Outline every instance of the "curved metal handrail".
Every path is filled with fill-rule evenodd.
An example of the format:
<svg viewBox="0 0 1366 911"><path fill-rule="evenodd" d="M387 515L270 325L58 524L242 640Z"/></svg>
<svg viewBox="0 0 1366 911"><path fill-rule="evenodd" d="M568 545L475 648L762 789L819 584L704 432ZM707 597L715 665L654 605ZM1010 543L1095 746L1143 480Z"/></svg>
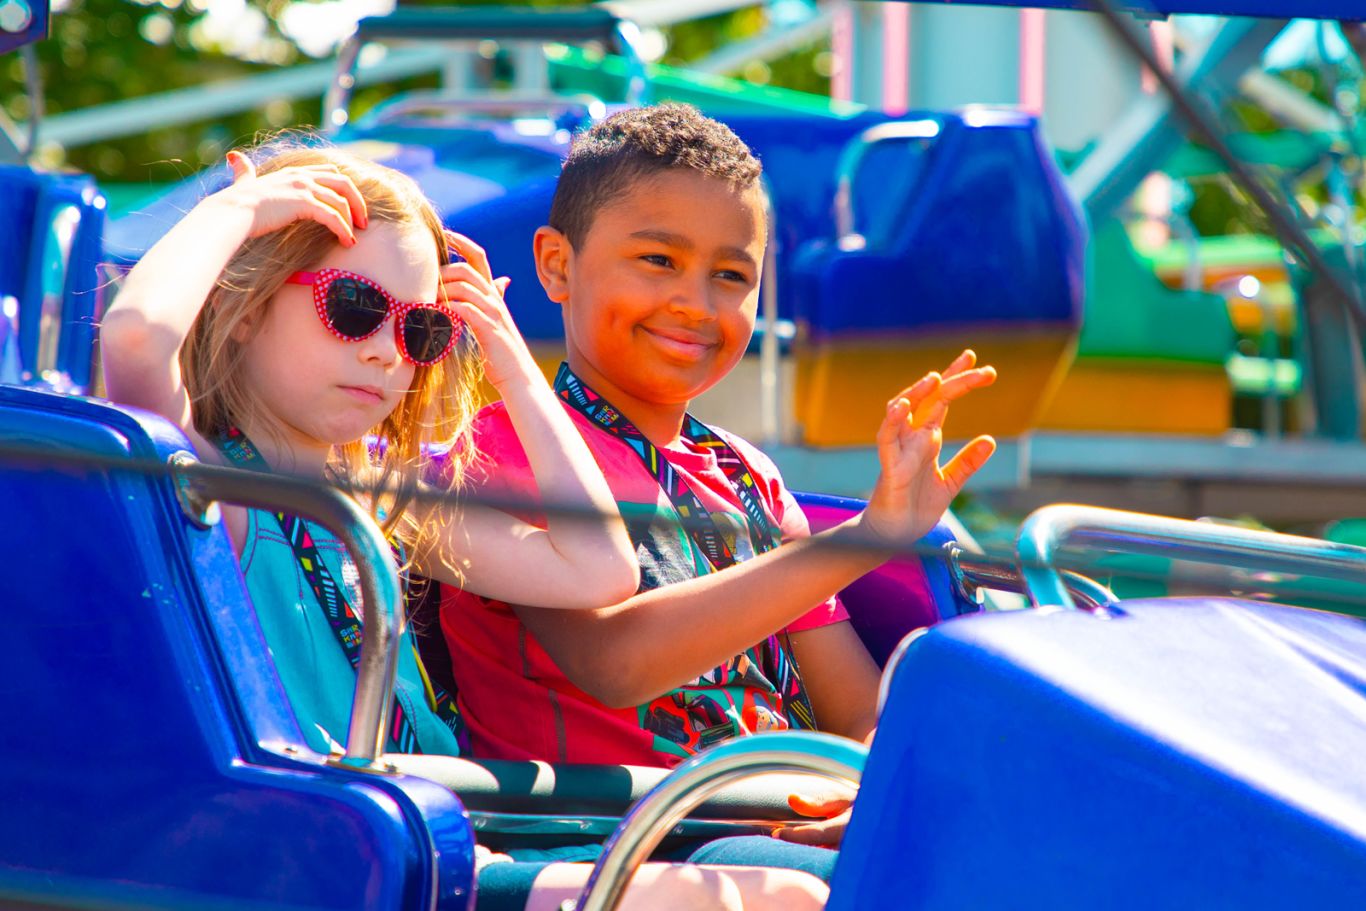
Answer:
<svg viewBox="0 0 1366 911"><path fill-rule="evenodd" d="M845 145L837 165L837 184L834 204L837 237L842 243L857 234L853 197L853 183L863 159L873 146L890 141L927 140L937 137L942 129L940 123L930 118L911 121L897 121L880 124L867 128Z"/></svg>
<svg viewBox="0 0 1366 911"><path fill-rule="evenodd" d="M406 10L360 21L354 34L339 48L335 74L322 102L322 125L325 130L334 132L350 122L349 101L356 82L356 69L363 46L375 41L416 40L467 42L499 39L512 43L559 41L573 43L608 36L626 65L625 102L630 105L645 104L649 99L648 72L640 50L641 32L633 21L622 19L601 8L559 11L465 9L456 14L431 8Z"/></svg>
<svg viewBox="0 0 1366 911"><path fill-rule="evenodd" d="M1022 594L1029 594L1024 576L1017 568L981 555L970 553L953 541L944 544L945 557L954 586L966 600L974 601L980 588ZM1075 572L1063 570L1061 574L1066 588L1075 597L1081 600L1083 609L1096 610L1120 600L1110 589L1097 581Z"/></svg>
<svg viewBox="0 0 1366 911"><path fill-rule="evenodd" d="M1076 605L1055 564L1063 546L1075 549L1082 563L1113 553L1140 554L1266 571L1308 575L1357 582L1366 581L1366 548L1277 533L1095 507L1061 504L1042 507L1029 515L1019 529L1016 545L1019 563L1031 602L1036 606L1076 609Z"/></svg>
<svg viewBox="0 0 1366 911"><path fill-rule="evenodd" d="M767 772L800 771L824 776L856 786L862 773L868 749L855 741L814 732L786 732L735 739L704 751L685 762L636 803L607 842L575 907L580 911L611 911L617 906L632 874L670 829L696 807L736 780Z"/></svg>
<svg viewBox="0 0 1366 911"><path fill-rule="evenodd" d="M361 613L364 633L345 753L335 761L349 767L371 770L385 770L375 762L383 751L396 673L402 627L402 590L390 546L374 520L349 496L339 490L322 485L300 484L297 480L254 471L204 464L185 451L170 456L169 467L182 508L192 520L202 525L211 522L210 508L213 501L284 511L317 523L336 535L356 561L362 595Z"/></svg>

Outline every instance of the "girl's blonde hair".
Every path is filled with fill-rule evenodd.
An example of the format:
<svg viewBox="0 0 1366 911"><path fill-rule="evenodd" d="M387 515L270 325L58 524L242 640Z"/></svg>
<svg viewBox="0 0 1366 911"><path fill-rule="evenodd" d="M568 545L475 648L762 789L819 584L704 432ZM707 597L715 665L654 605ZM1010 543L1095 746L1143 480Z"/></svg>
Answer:
<svg viewBox="0 0 1366 911"><path fill-rule="evenodd" d="M481 362L467 331L451 354L436 365L416 367L412 385L393 412L371 431L382 442L371 449L361 440L334 447L330 470L346 487L370 492L368 503L388 535L403 525L404 537L420 548L422 528L434 533L429 523L419 523L409 514L419 478L429 475L434 453L445 463L441 475L446 490L458 487L472 454L469 437L471 418L477 409ZM229 428L251 422L256 426L273 427L271 420L259 420L259 410L242 381L244 344L233 337L251 338L240 326L260 326L270 303L292 272L314 269L338 243L334 233L316 222L303 220L245 242L225 267L180 352L181 369L190 399L195 429L208 440L220 439ZM413 180L404 174L328 146L283 147L278 142L260 146L251 155L259 175L294 166L330 165L352 180L365 201L370 222L424 227L431 231L434 251L442 266L450 261L441 218Z"/></svg>

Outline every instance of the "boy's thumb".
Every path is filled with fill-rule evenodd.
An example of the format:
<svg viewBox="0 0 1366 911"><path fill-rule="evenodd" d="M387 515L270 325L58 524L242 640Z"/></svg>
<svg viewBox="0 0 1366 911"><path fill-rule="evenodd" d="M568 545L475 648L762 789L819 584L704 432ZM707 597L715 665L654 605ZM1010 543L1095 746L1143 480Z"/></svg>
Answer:
<svg viewBox="0 0 1366 911"><path fill-rule="evenodd" d="M820 798L799 794L791 794L788 799L789 806L796 812L804 816L820 818L829 818L839 814L849 807L851 801L846 798L836 797L826 797Z"/></svg>
<svg viewBox="0 0 1366 911"><path fill-rule="evenodd" d="M500 277L494 280L494 283L500 294L505 294L506 291L511 282L511 277Z"/></svg>

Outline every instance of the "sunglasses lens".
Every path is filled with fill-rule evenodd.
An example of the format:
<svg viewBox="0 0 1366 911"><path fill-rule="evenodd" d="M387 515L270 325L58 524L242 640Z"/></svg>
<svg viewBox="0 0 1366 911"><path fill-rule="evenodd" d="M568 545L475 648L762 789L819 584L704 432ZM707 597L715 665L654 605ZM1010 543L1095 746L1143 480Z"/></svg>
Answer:
<svg viewBox="0 0 1366 911"><path fill-rule="evenodd" d="M353 339L361 339L373 333L383 324L388 312L388 304L383 294L375 288L351 278L339 277L331 282L327 290L326 301L328 316L336 332L345 337Z"/></svg>
<svg viewBox="0 0 1366 911"><path fill-rule="evenodd" d="M435 309L420 307L409 311L405 317L402 331L404 344L410 358L417 363L430 364L442 358L459 335L460 325L447 314Z"/></svg>

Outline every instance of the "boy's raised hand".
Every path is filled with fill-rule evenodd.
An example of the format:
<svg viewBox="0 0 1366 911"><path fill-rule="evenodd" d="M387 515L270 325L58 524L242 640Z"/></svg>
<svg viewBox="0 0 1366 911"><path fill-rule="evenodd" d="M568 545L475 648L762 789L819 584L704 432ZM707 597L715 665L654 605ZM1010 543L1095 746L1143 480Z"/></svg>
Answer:
<svg viewBox="0 0 1366 911"><path fill-rule="evenodd" d="M942 442L942 426L951 402L971 391L994 383L997 374L992 366L976 367L976 354L966 349L942 374L930 373L889 401L886 415L877 436L881 473L862 518L863 526L893 546L913 543L931 530L967 481L988 459L995 450L995 441L989 436L976 437L942 467L938 464Z"/></svg>

